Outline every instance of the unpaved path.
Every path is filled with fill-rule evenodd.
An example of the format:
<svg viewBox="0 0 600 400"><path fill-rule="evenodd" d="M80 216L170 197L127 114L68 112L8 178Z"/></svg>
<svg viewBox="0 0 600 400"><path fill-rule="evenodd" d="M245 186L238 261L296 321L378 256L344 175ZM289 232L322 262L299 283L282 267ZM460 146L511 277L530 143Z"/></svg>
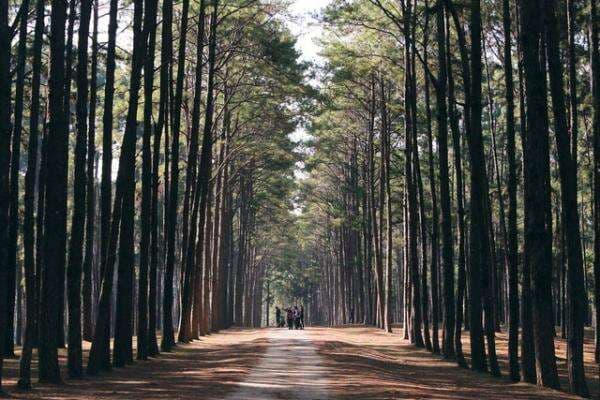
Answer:
<svg viewBox="0 0 600 400"><path fill-rule="evenodd" d="M281 329L277 330L269 330L267 336L269 344L266 351L244 380L235 384L240 387L228 396L226 400L268 400L275 399L324 400L329 398L327 390L328 383L327 378L329 370L323 366L325 363L323 358L318 352L311 333L301 330L294 330Z"/></svg>
<svg viewBox="0 0 600 400"><path fill-rule="evenodd" d="M402 339L402 329L395 329L391 335L379 330L361 325L335 328L312 327L304 331L290 331L286 329L228 329L176 348L173 353L163 353L159 357L81 380L66 379L66 350L60 349L60 360L66 382L59 386L37 383L36 363L33 364L34 390L26 393L14 389L18 373L18 359L5 360L5 387L13 398L26 399L79 400L265 400L282 399L305 400L375 400L394 399L491 400L572 399L577 398L564 392L537 389L534 385L509 382L506 376L506 342L504 334L497 336L498 353L504 375L501 379L459 368L454 363L432 355L424 349L417 349ZM589 339L586 343L586 366L588 370L588 383L595 399L600 393L593 356L593 344ZM564 343L557 338L557 355L561 377L566 377ZM468 333L463 337L464 349L468 350ZM569 386L563 378L562 388Z"/></svg>

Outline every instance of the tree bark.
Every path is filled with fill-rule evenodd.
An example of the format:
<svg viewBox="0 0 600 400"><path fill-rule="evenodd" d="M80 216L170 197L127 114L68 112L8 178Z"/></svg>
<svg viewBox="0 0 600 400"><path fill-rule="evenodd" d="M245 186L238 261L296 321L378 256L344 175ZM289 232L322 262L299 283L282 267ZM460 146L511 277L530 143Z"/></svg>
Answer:
<svg viewBox="0 0 600 400"><path fill-rule="evenodd" d="M521 26L528 29L521 29L521 36L527 107L527 126L524 145L525 231L525 240L524 261L531 270L533 314L533 327L536 363L537 382L539 386L560 388L556 366L553 335L553 320L547 317L552 314L551 288L552 248L550 199L549 152L547 109L545 83L545 66L540 61L543 50L540 45L543 34L543 27L539 15L541 4L539 0L520 2Z"/></svg>
<svg viewBox="0 0 600 400"><path fill-rule="evenodd" d="M178 341L187 342L196 336L192 316L192 308L194 292L194 279L197 273L195 253L198 228L197 222L198 218L198 196L199 192L196 183L200 124L202 84L202 76L204 41L205 9L205 1L201 0L198 21L196 44L196 66L190 147L186 177L186 185L183 216L183 225L189 227L189 236L186 243L184 238L184 266L182 305L182 313L179 332ZM191 220L187 216L191 206L192 210Z"/></svg>
<svg viewBox="0 0 600 400"><path fill-rule="evenodd" d="M148 299L150 248L147 244L150 240L151 231L152 207L152 151L151 147L152 129L154 66L156 35L157 0L146 0L145 4L143 29L144 33L145 58L144 63L144 113L142 147L142 189L141 212L140 255L138 301L137 348L137 358L144 360L148 358L149 348L149 328L148 321L149 308Z"/></svg>
<svg viewBox="0 0 600 400"><path fill-rule="evenodd" d="M98 1L94 1L94 9L92 43L90 90L87 147L87 169L86 182L87 186L86 195L86 221L85 244L85 255L83 265L83 285L82 290L83 312L83 339L87 341L91 341L93 337L93 313L95 310L95 302L96 296L94 296L93 279L97 258L95 252L96 196L95 187L96 149L95 145L96 125L97 83L98 51Z"/></svg>
<svg viewBox="0 0 600 400"><path fill-rule="evenodd" d="M111 301L113 285L114 267L108 266L111 229L112 173L112 151L113 107L114 101L116 37L117 25L118 0L111 0L109 12L108 38L106 58L106 75L103 114L102 174L101 178L100 237L101 241L100 250L100 266L101 286L93 340L88 361L87 374L94 374L102 370L110 370L110 333Z"/></svg>
<svg viewBox="0 0 600 400"><path fill-rule="evenodd" d="M177 214L179 199L179 154L181 113L183 94L183 83L185 72L185 60L187 37L189 4L189 0L183 0L182 7L180 38L178 52L178 71L174 101L172 105L173 113L172 119L171 160L169 198L167 236L167 255L165 281L165 288L163 304L163 334L161 345L162 351L170 351L175 344L173 325L173 281L176 247Z"/></svg>
<svg viewBox="0 0 600 400"><path fill-rule="evenodd" d="M65 109L65 29L67 4L65 0L53 0L51 3L49 104L49 127L47 143L47 159L45 175L45 202L42 280L40 304L39 339L39 378L41 382L57 383L61 381L57 350L60 340L59 330L63 329L60 316L63 308L61 295L65 265L67 193L68 155L68 128L67 113Z"/></svg>
<svg viewBox="0 0 600 400"><path fill-rule="evenodd" d="M36 181L38 166L38 151L40 116L40 91L44 21L44 0L37 0L36 5L36 14L32 52L33 52L32 69L31 98L28 149L28 162L25 180L23 235L25 282L26 298L26 317L25 338L20 359L18 388L29 390L31 386L31 368L32 350L36 336L37 320L37 302L38 298L36 264L39 265L40 260L35 258L35 246L34 215L36 188Z"/></svg>
<svg viewBox="0 0 600 400"><path fill-rule="evenodd" d="M515 134L514 99L514 89L512 59L512 46L510 4L509 0L503 0L504 61L503 63L504 71L506 110L506 146L508 166L508 212L507 231L508 239L508 300L509 304L508 323L509 373L510 378L514 383L520 380L518 352L519 318L518 267L517 195L516 155Z"/></svg>
<svg viewBox="0 0 600 400"><path fill-rule="evenodd" d="M17 251L19 224L19 175L24 102L25 74L27 27L27 21L29 14L29 0L24 0L21 4L19 12L19 41L17 53L14 112L9 180L10 188L10 199L8 236L8 289L5 293L7 297L7 320L5 325L6 333L3 349L5 357L15 357L14 350L14 327L15 292L18 275L17 271L19 267L17 260Z"/></svg>
<svg viewBox="0 0 600 400"><path fill-rule="evenodd" d="M593 185L594 225L594 305L596 325L595 330L595 361L600 363L600 332L598 320L600 322L600 48L600 16L598 12L596 0L590 0L591 10L590 16L591 60L592 76L591 83L593 120L592 129L593 143L594 153L593 157L594 167Z"/></svg>
<svg viewBox="0 0 600 400"><path fill-rule="evenodd" d="M9 10L9 0L1 0L0 5L0 292L6 293L8 286L8 229L8 213L10 202L9 172L10 158L10 140L11 134L10 127L11 119L10 115L11 95L10 73L11 57L11 42L9 32L10 28L8 20ZM0 296L0 324L3 328L0 332L0 345L5 342L5 334L6 317L8 310L6 296ZM0 391L2 391L2 373L4 357L3 351L0 351Z"/></svg>
<svg viewBox="0 0 600 400"><path fill-rule="evenodd" d="M85 224L86 206L86 140L88 132L87 120L88 116L88 43L89 29L92 6L92 0L80 0L80 25L78 33L78 58L76 72L77 76L76 81L77 94L76 109L76 135L73 196L73 210L71 226L71 239L69 247L69 262L67 271L69 316L68 341L68 369L70 378L78 378L83 375L82 358L81 313L81 285L83 254L83 244Z"/></svg>
<svg viewBox="0 0 600 400"><path fill-rule="evenodd" d="M451 133L454 156L456 202L458 237L458 268L456 302L455 336L454 342L457 364L462 367L467 367L462 348L462 328L464 317L464 307L466 280L465 233L463 187L462 152L460 138L459 119L460 115L456 107L454 76L452 69L452 59L450 49L450 30L447 21L446 25L447 45L447 64L449 115Z"/></svg>
<svg viewBox="0 0 600 400"><path fill-rule="evenodd" d="M445 22L443 0L437 0L436 22L439 70L436 85L438 152L439 159L442 243L443 283L443 300L444 308L443 321L444 331L442 347L442 353L445 358L455 358L455 353L454 343L455 331L454 327L455 323L454 274L452 229L451 208L450 190L449 186L448 145L446 90L447 86Z"/></svg>
<svg viewBox="0 0 600 400"><path fill-rule="evenodd" d="M554 127L558 157L561 191L561 202L567 254L567 275L568 323L567 335L568 353L567 360L571 392L584 397L588 397L589 393L585 379L585 373L583 361L583 346L584 324L587 317L587 296L585 291L584 280L583 261L581 251L581 238L577 198L577 169L571 152L565 107L563 73L560 54L559 41L558 23L555 13L555 0L545 0L545 10L546 48L547 53L554 120Z"/></svg>
<svg viewBox="0 0 600 400"><path fill-rule="evenodd" d="M145 54L145 36L142 27L144 0L134 0L133 33L134 49L132 59L129 93L129 99L125 131L119 159L119 168L114 209L118 208L120 199L120 218L115 214L113 218L113 230L119 229L119 235L117 296L113 361L114 366L120 367L133 362L132 346L133 324L133 289L134 265L135 259L134 246L135 178L135 162L137 131L137 113L139 94L141 87L141 75Z"/></svg>

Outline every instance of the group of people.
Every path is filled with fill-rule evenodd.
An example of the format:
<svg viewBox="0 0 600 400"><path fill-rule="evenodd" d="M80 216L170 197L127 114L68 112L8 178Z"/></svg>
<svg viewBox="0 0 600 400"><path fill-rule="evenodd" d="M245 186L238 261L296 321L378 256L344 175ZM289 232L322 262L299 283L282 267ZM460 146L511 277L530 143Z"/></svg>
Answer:
<svg viewBox="0 0 600 400"><path fill-rule="evenodd" d="M276 319L277 327L283 327L287 326L289 330L296 329L304 329L304 308L301 304L300 307L296 306L283 309L285 313L285 318L282 317L282 310L276 306Z"/></svg>

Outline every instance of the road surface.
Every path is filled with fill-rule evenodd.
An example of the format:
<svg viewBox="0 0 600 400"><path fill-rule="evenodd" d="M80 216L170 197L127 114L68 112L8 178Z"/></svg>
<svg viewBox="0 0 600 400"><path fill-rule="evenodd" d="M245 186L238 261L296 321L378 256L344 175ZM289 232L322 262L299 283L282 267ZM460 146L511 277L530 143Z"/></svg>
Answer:
<svg viewBox="0 0 600 400"><path fill-rule="evenodd" d="M280 330L269 330L267 337L269 344L266 351L244 381L235 384L239 387L225 399L230 400L269 400L273 399L322 400L329 399L327 388L327 381L328 369L324 367L323 357L319 355L309 332L301 330L278 329Z"/></svg>

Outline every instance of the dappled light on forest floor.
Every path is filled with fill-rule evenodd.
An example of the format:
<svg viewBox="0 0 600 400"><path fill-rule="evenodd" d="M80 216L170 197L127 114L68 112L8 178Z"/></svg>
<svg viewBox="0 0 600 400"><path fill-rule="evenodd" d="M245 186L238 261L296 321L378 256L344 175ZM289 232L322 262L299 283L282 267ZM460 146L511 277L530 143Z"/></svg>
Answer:
<svg viewBox="0 0 600 400"><path fill-rule="evenodd" d="M600 391L599 370L597 365L594 361L594 346L593 329L587 327L585 331L584 350L584 358L587 382L592 398L598 398ZM567 344L566 339L561 338L560 326L556 328L557 335L554 340L555 345L556 359L561 388L564 392L569 390L567 363ZM496 347L500 368L504 375L507 375L509 367L508 354L508 338L506 332L503 326L502 332L496 333ZM468 362L470 349L469 340L469 332L467 331L462 333L463 348Z"/></svg>
<svg viewBox="0 0 600 400"><path fill-rule="evenodd" d="M402 328L396 327L391 335L371 327L354 325L336 328L312 327L302 331L283 329L231 329L207 336L190 344L180 345L171 353L163 353L158 357L149 361L136 361L133 365L81 380L67 380L63 386L36 384L30 393L14 390L18 366L18 359L7 360L7 386L14 398L29 399L129 399L134 400L193 399L258 400L283 399L316 400L339 399L369 400L382 399L490 399L494 400L515 399L574 399L569 393L538 388L530 384L510 382L507 377L506 336L503 332L496 335L499 360L503 374L499 379L486 374L459 368L454 362L446 360L423 349L418 349L402 338ZM588 370L588 383L594 397L598 392L597 377L594 373L592 337L586 335L586 359ZM556 338L557 355L563 390L567 390L565 355L565 340ZM463 332L463 344L467 361L469 357L468 332ZM61 348L61 364L64 368L66 351Z"/></svg>
<svg viewBox="0 0 600 400"><path fill-rule="evenodd" d="M36 384L30 393L14 390L18 368L18 360L8 360L6 386L14 398L33 399L178 399L209 399L223 397L234 388L234 384L243 378L260 358L268 343L261 330L243 330L233 329L204 337L190 344L178 345L172 353L162 353L156 358L146 361L136 361L133 365L117 369L81 380L67 380L63 386ZM61 367L66 363L65 350L61 349ZM35 381L37 374L34 368L33 375ZM86 356L89 348L89 343L86 347Z"/></svg>
<svg viewBox="0 0 600 400"><path fill-rule="evenodd" d="M577 398L569 394L550 390L540 390L533 385L509 382L505 372L503 379L499 379L486 374L459 368L454 362L443 360L442 356L436 356L423 349L417 349L408 342L402 339L402 330L397 327L391 335L373 328L355 326L340 328L319 328L315 333L319 351L326 359L325 367L329 370L330 392L334 398L375 399L490 399L498 400L511 399L564 399ZM463 339L464 346L468 348L468 333Z"/></svg>

